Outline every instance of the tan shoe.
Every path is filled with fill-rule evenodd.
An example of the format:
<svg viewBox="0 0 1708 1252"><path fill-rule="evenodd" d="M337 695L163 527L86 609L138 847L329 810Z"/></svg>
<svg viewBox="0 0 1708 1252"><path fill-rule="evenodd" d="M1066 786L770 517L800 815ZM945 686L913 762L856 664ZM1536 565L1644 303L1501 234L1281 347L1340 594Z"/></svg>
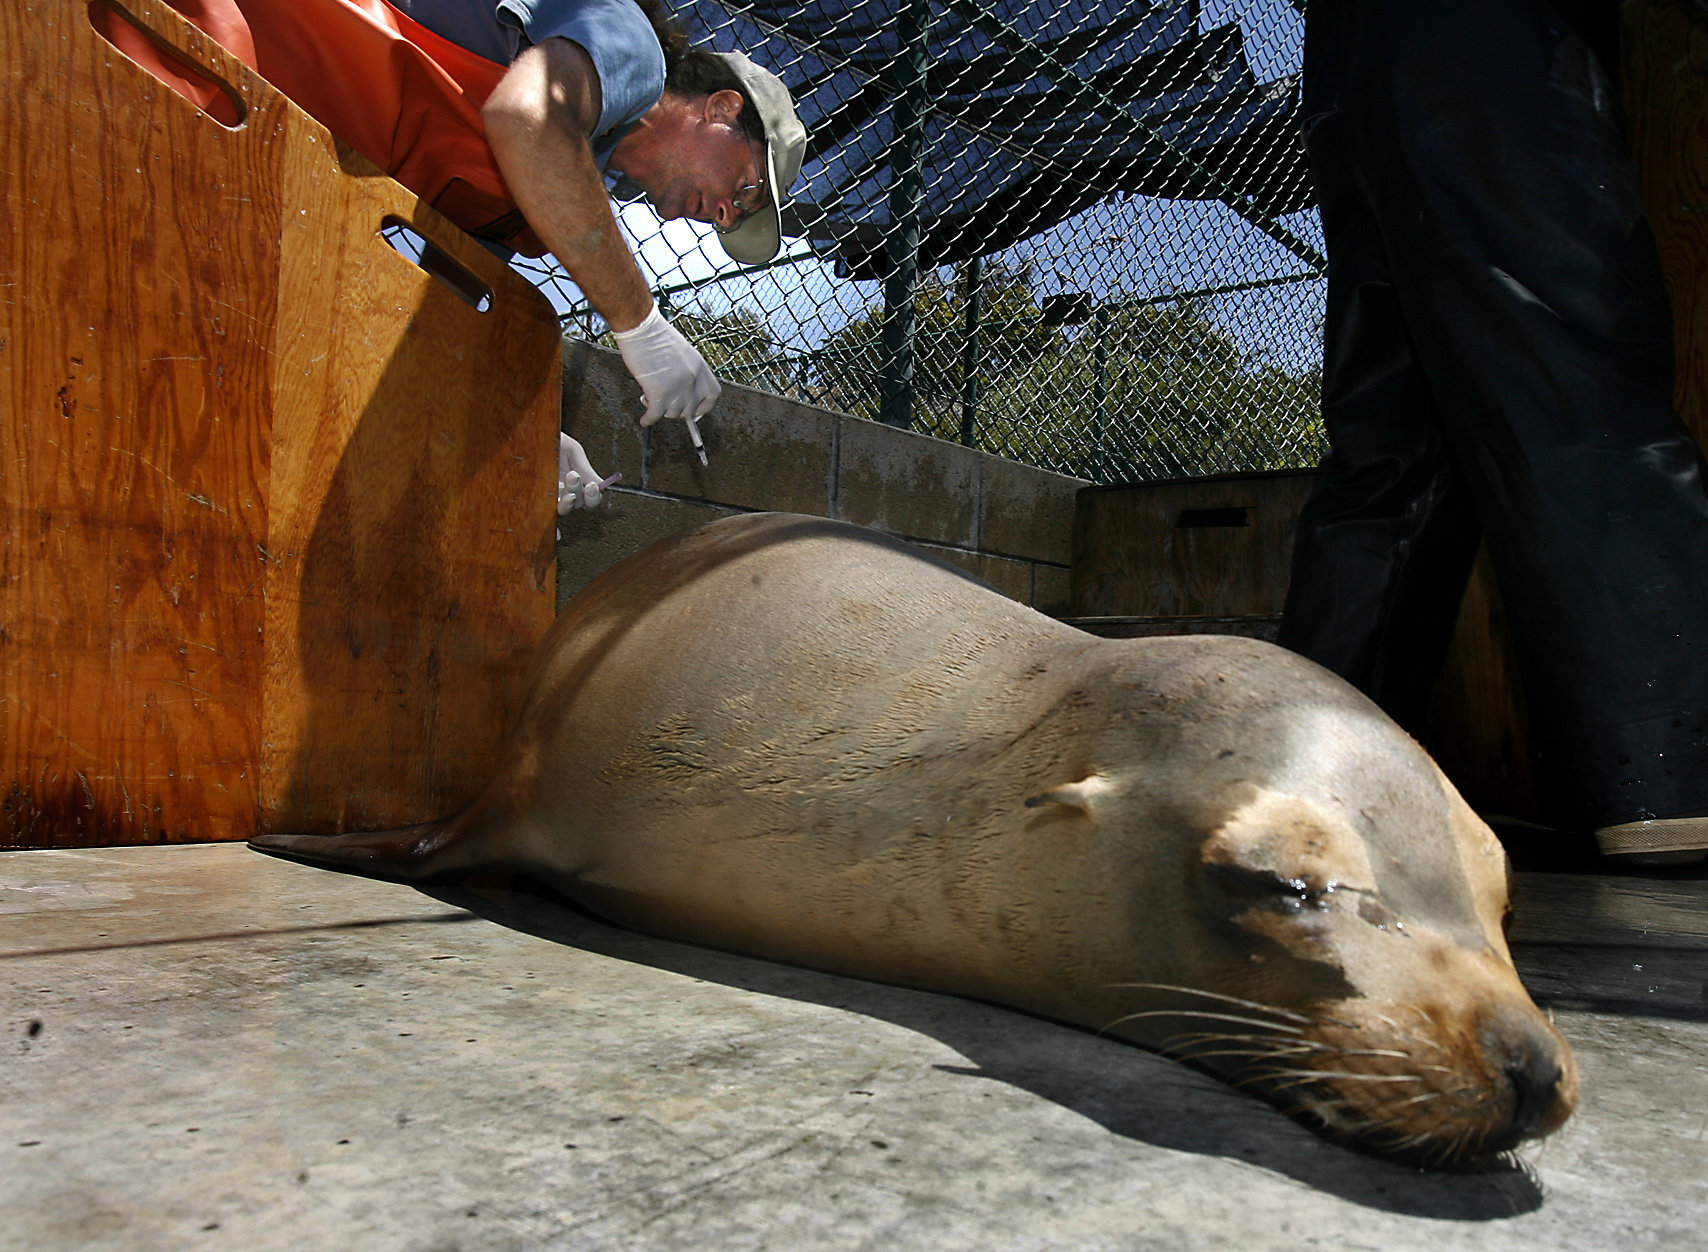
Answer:
<svg viewBox="0 0 1708 1252"><path fill-rule="evenodd" d="M1620 858L1630 864L1660 866L1692 863L1708 859L1708 814L1684 817L1661 818L1625 823L1598 829L1595 833L1601 852L1606 856Z"/></svg>

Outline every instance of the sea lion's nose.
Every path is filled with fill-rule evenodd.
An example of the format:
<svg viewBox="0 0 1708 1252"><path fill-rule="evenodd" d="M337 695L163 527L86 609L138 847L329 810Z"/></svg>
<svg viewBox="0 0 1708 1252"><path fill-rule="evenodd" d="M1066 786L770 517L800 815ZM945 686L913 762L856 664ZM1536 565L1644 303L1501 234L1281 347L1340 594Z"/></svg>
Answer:
<svg viewBox="0 0 1708 1252"><path fill-rule="evenodd" d="M1522 1059L1508 1062L1503 1070L1514 1092L1514 1108L1509 1124L1509 1135L1515 1142L1531 1137L1553 1114L1559 1101L1563 1070L1556 1057L1543 1055L1540 1051L1530 1050Z"/></svg>
<svg viewBox="0 0 1708 1252"><path fill-rule="evenodd" d="M1503 1132L1493 1137L1499 1142L1489 1145L1495 1150L1504 1150L1524 1140L1548 1134L1562 1124L1576 1105L1577 1081L1572 1055L1556 1034L1538 1014L1505 1007L1485 1017L1480 1032L1489 1063L1504 1076L1511 1095L1511 1109Z"/></svg>

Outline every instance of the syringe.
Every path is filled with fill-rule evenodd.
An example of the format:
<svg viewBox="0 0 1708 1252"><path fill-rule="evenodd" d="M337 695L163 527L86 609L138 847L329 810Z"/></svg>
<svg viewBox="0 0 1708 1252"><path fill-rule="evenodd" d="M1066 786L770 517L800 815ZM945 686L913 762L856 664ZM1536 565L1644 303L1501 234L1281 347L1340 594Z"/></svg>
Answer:
<svg viewBox="0 0 1708 1252"><path fill-rule="evenodd" d="M708 462L702 438L698 429L696 418L689 417L684 419L692 446L696 452L701 466L707 466Z"/></svg>

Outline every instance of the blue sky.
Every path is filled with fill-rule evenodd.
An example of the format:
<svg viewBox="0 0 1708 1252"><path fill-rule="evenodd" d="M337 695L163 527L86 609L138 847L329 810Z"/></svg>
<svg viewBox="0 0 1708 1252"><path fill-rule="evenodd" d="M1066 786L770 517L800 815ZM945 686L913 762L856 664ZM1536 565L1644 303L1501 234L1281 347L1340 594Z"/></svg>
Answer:
<svg viewBox="0 0 1708 1252"><path fill-rule="evenodd" d="M1030 263L1039 297L1062 291L1088 292L1101 299L1141 297L1305 273L1306 264L1219 203L1131 197L1098 205L999 254L1007 262ZM810 351L883 299L877 284L836 279L832 265L815 257L805 241L785 241L797 262L747 274L724 257L709 227L683 221L663 223L642 203L622 206L618 219L654 289L719 280L675 297L678 305L713 314L735 307L763 315L782 344L796 351ZM1202 307L1221 329L1249 352L1292 371L1304 370L1320 360L1321 280L1214 297ZM1298 70L1303 20L1286 0L1202 0L1201 25L1206 28L1238 21L1255 77L1266 82ZM525 263L518 266L547 293L561 314L581 305L580 293L561 270L551 274ZM1320 227L1313 209L1284 219L1287 227L1320 251Z"/></svg>

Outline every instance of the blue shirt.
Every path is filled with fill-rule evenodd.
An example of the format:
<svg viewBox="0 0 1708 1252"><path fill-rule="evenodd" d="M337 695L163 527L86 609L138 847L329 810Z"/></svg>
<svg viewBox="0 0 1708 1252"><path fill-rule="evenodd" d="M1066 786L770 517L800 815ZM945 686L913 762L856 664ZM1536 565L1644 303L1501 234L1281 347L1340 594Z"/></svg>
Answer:
<svg viewBox="0 0 1708 1252"><path fill-rule="evenodd" d="M566 37L584 49L592 61L601 86L601 115L589 140L598 166L604 169L615 146L636 120L662 98L665 70L663 52L647 18L633 0L389 0L395 7L437 34L486 59L508 66L524 48L552 37Z"/></svg>

